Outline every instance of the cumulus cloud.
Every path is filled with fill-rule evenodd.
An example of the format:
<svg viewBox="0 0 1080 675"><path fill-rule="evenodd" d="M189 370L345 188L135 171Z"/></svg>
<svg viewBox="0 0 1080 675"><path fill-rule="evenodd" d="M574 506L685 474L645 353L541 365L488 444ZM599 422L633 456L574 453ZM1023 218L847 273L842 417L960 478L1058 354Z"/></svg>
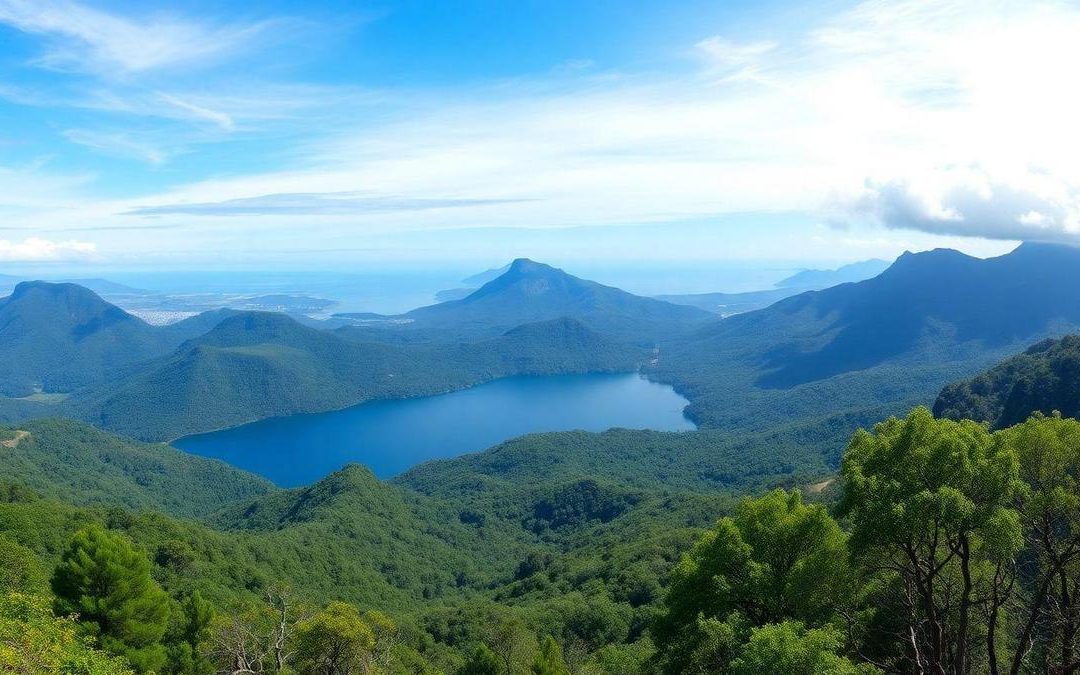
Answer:
<svg viewBox="0 0 1080 675"><path fill-rule="evenodd" d="M870 219L888 228L919 230L935 234L975 236L993 239L1080 242L1080 190L1067 182L1047 174L1030 173L1016 177L1013 182L975 167L927 173L915 179L894 179L878 182L868 181L862 193L840 204L845 213L840 219Z"/></svg>
<svg viewBox="0 0 1080 675"><path fill-rule="evenodd" d="M76 240L55 241L41 238L31 237L20 242L0 239L0 261L9 262L48 262L82 260L93 257L97 251L95 243Z"/></svg>

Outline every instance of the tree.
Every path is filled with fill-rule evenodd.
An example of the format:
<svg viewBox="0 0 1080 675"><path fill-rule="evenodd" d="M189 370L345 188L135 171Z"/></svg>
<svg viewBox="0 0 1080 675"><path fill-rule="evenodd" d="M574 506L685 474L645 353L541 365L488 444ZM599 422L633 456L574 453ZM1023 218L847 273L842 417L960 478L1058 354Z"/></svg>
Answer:
<svg viewBox="0 0 1080 675"><path fill-rule="evenodd" d="M682 559L673 572L663 612L652 628L662 669L668 672L686 672L693 662L712 669L724 668L749 628L792 618L810 622L824 622L850 594L852 585L845 535L821 505L804 505L798 492L774 491L759 499L746 499L740 503L733 518L722 518Z"/></svg>
<svg viewBox="0 0 1080 675"><path fill-rule="evenodd" d="M563 658L562 651L558 644L553 637L549 636L542 641L539 651L531 667L531 672L535 675L570 675L570 672Z"/></svg>
<svg viewBox="0 0 1080 675"><path fill-rule="evenodd" d="M165 663L166 654L161 642L167 627L169 605L167 596L150 577L150 564L145 555L135 550L123 536L109 533L96 525L76 532L53 575L52 582L58 614L77 614L79 621L93 625L104 649L124 657L138 670L144 672L160 670Z"/></svg>
<svg viewBox="0 0 1080 675"><path fill-rule="evenodd" d="M73 619L55 617L49 607L49 600L43 596L27 595L16 592L0 593L0 672L30 675L44 675L58 673L97 675L131 675L131 670L123 659L95 649L80 634Z"/></svg>
<svg viewBox="0 0 1080 675"><path fill-rule="evenodd" d="M843 645L843 634L831 625L815 629L807 629L802 623L789 621L778 624L771 624L753 629L748 642L741 650L741 655L732 662L732 671L737 675L760 675L764 673L784 673L788 675L854 675L876 673L877 669L866 664L857 665L838 653Z"/></svg>
<svg viewBox="0 0 1080 675"><path fill-rule="evenodd" d="M209 635L207 650L214 663L223 671L235 675L285 672L294 655L290 647L298 623L293 616L295 612L290 594L283 590L272 588L267 590L262 603L239 607L214 618L208 631Z"/></svg>
<svg viewBox="0 0 1080 675"><path fill-rule="evenodd" d="M461 668L457 670L458 675L505 675L506 671L504 669L502 661L499 656L483 643L479 643L475 648L471 656Z"/></svg>
<svg viewBox="0 0 1080 675"><path fill-rule="evenodd" d="M376 669L389 669L394 657L394 653L400 642L397 625L386 615L381 612L373 610L363 612L363 620L370 628L373 634L374 642L370 656L371 661Z"/></svg>
<svg viewBox="0 0 1080 675"><path fill-rule="evenodd" d="M1001 565L997 573L1008 581L1008 586L995 596L988 619L989 633L987 640L992 672L997 672L999 658L995 631L1001 614L1010 600L1018 578L1026 587L1017 606L1011 608L1019 620L1016 647L1007 662L1010 672L1037 670L1052 672L1071 672L1080 667L1077 633L1080 626L1080 450L1080 422L1058 416L1047 417L1037 413L1025 422L995 434L995 439L1004 449L1017 454L1024 490L1019 493L1017 504L1021 513L1026 549L1019 568L1016 564ZM1037 638L1043 644L1037 649L1032 648Z"/></svg>
<svg viewBox="0 0 1080 675"><path fill-rule="evenodd" d="M213 664L206 656L203 647L210 640L210 630L215 613L211 604L202 598L200 592L194 591L182 605L178 605L170 612L171 622L164 641L166 645L168 656L169 672L179 675L202 675L214 672Z"/></svg>
<svg viewBox="0 0 1080 675"><path fill-rule="evenodd" d="M299 670L306 673L332 675L349 675L365 671L375 646L375 634L355 607L346 603L334 602L298 625L296 636L297 642L297 665Z"/></svg>
<svg viewBox="0 0 1080 675"><path fill-rule="evenodd" d="M934 673L967 673L972 669L973 651L986 643L975 639L975 623L981 620L994 596L1006 590L1008 582L995 573L1022 547L1019 513L1011 507L1021 488L1016 454L1000 443L996 443L985 426L969 421L935 420L926 408L916 408L903 420L892 418L876 426L873 433L860 430L854 437L842 463L844 493L840 511L850 518L853 549L868 570L884 577L895 577L906 620L904 632L892 638L908 643L906 669Z"/></svg>

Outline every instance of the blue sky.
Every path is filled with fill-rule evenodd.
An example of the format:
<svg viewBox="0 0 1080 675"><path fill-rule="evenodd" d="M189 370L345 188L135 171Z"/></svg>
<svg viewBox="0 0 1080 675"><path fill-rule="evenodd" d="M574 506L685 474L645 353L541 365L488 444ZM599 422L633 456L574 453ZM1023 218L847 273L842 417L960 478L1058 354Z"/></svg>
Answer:
<svg viewBox="0 0 1080 675"><path fill-rule="evenodd" d="M0 262L8 268L41 265L126 268L288 267L317 269L455 261L491 264L522 255L560 262L849 261L947 245L985 256L1005 251L1021 239L1074 242L1080 229L1080 107L1071 70L1080 59L1080 8L1074 3L1030 1L706 2L527 1L383 2L64 2L0 0Z"/></svg>

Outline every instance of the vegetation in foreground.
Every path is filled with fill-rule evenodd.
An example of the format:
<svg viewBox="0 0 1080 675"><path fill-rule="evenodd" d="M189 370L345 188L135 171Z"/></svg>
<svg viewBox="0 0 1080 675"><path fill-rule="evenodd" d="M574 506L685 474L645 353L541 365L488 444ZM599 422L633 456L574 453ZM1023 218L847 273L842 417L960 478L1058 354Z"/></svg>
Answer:
<svg viewBox="0 0 1080 675"><path fill-rule="evenodd" d="M856 434L844 456L833 513L824 504L806 502L798 491L776 490L743 500L677 557L677 542L664 542L677 562L665 572L624 558L574 591L560 586L569 570L543 555L525 558L511 580L466 588L408 611L385 613L373 607L291 591L274 575L272 551L250 562L264 580L248 588L201 584L236 562L223 554L193 578L182 571L196 561L179 540L148 548L154 538L116 512L102 525L92 513L10 490L0 513L5 594L0 621L1 659L41 659L29 672L54 672L57 663L101 663L78 672L452 673L674 673L1071 672L1080 666L1078 587L1080 568L1080 421L1038 414L1018 425L995 432L974 421L941 420L921 408ZM54 560L16 542L21 539L40 545L50 527L46 513L77 529L64 537ZM589 565L603 564L603 548L579 555Z"/></svg>

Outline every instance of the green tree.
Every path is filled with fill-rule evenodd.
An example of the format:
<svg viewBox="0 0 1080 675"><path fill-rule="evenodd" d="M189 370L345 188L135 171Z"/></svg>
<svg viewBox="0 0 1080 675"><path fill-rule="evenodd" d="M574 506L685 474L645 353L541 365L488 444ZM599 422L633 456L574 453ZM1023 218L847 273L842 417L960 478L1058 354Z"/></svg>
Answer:
<svg viewBox="0 0 1080 675"><path fill-rule="evenodd" d="M214 672L213 662L206 656L204 647L210 640L210 630L215 614L213 607L198 591L194 591L182 605L176 605L170 613L170 626L164 640L168 654L169 672L179 675L202 675Z"/></svg>
<svg viewBox="0 0 1080 675"><path fill-rule="evenodd" d="M123 659L96 649L80 634L73 619L55 617L49 607L50 601L43 596L30 595L14 592L0 593L0 672L30 675L48 675L59 673L74 675L129 675L133 672Z"/></svg>
<svg viewBox="0 0 1080 675"><path fill-rule="evenodd" d="M761 675L765 673L783 673L787 675L855 675L879 672L875 667L864 664L857 665L838 653L843 645L843 634L831 625L809 630L800 622L788 621L754 628L747 643L741 650L741 655L731 663L734 675Z"/></svg>
<svg viewBox="0 0 1080 675"><path fill-rule="evenodd" d="M376 640L374 632L354 606L346 603L334 602L298 625L296 633L296 661L298 670L305 673L332 675L349 675L365 670L374 649Z"/></svg>
<svg viewBox="0 0 1080 675"><path fill-rule="evenodd" d="M42 594L48 588L48 577L42 565L32 551L0 535L0 593L16 592Z"/></svg>
<svg viewBox="0 0 1080 675"><path fill-rule="evenodd" d="M553 637L548 636L542 642L539 650L531 667L531 672L535 675L570 675L569 669L564 661L561 649Z"/></svg>
<svg viewBox="0 0 1080 675"><path fill-rule="evenodd" d="M995 434L995 439L1004 449L1017 455L1024 488L1018 501L1025 539L1024 561L1030 564L1021 572L1013 563L997 565L995 574L1011 583L1021 573L1027 589L1017 607L1009 606L1019 627L1008 664L1010 671L1033 670L1053 672L1070 672L1078 667L1077 631L1080 626L1080 451L1080 422L1058 416L1047 417L1037 413L1024 422ZM1012 598L1010 593L998 592L992 599L987 641L989 657L995 669L999 666L997 628L1000 616ZM1036 640L1043 642L1039 648L1032 649Z"/></svg>
<svg viewBox="0 0 1080 675"><path fill-rule="evenodd" d="M760 498L741 501L733 518L722 518L682 559L673 571L663 613L652 628L663 670L670 672L686 672L691 662L710 663L718 669L733 655L733 646L740 643L747 628L792 618L810 622L826 621L837 606L850 596L852 585L845 535L821 505L804 505L798 492L774 491Z"/></svg>
<svg viewBox="0 0 1080 675"><path fill-rule="evenodd" d="M485 644L481 643L476 646L468 661L457 671L457 675L505 675L506 673L501 658Z"/></svg>
<svg viewBox="0 0 1080 675"><path fill-rule="evenodd" d="M1016 453L993 439L985 426L969 421L935 420L926 408L916 408L903 420L892 418L876 426L873 433L860 430L854 437L842 462L844 489L841 512L850 518L853 550L872 573L896 577L907 625L901 634L911 636L907 670L966 673L972 669L974 649L983 647L985 640L975 640L976 624L985 615L994 593L1003 592L1005 583L994 571L1013 557L1022 545L1020 515L1011 507L1021 488Z"/></svg>
<svg viewBox="0 0 1080 675"><path fill-rule="evenodd" d="M58 614L77 614L80 622L93 625L105 650L125 657L136 669L144 672L161 670L167 656L161 642L167 627L169 605L167 596L150 577L150 565L146 556L135 550L123 536L109 533L95 525L76 532L53 575L52 582Z"/></svg>

